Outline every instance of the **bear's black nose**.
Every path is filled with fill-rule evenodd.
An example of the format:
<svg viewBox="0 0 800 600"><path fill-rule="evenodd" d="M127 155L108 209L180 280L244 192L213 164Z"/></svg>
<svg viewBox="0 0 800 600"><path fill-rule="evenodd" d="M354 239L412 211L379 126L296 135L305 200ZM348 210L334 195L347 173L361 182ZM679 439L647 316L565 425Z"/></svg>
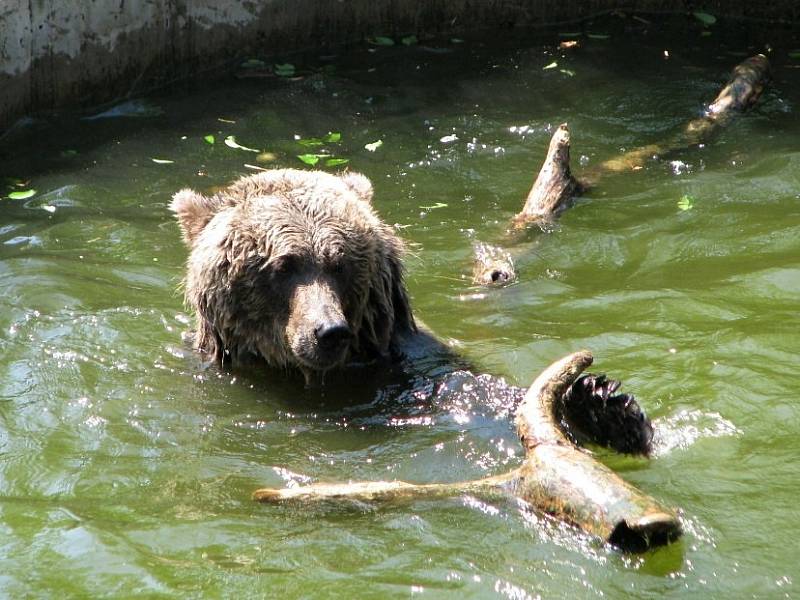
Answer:
<svg viewBox="0 0 800 600"><path fill-rule="evenodd" d="M345 321L333 321L331 322L325 322L320 324L315 328L314 333L321 348L328 350L334 350L344 345L351 338L351 331L348 325Z"/></svg>

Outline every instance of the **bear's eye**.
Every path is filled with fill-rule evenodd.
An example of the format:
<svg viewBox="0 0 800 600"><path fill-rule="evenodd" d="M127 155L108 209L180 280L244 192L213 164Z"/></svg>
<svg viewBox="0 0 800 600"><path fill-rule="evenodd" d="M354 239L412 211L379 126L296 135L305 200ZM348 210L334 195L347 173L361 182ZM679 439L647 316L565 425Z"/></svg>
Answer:
<svg viewBox="0 0 800 600"><path fill-rule="evenodd" d="M328 271L338 273L342 273L345 269L345 258L343 250L340 248L334 248L326 255L326 266Z"/></svg>
<svg viewBox="0 0 800 600"><path fill-rule="evenodd" d="M269 262L270 271L273 275L280 276L284 276L297 271L299 264L299 258L292 255L284 255L277 258Z"/></svg>

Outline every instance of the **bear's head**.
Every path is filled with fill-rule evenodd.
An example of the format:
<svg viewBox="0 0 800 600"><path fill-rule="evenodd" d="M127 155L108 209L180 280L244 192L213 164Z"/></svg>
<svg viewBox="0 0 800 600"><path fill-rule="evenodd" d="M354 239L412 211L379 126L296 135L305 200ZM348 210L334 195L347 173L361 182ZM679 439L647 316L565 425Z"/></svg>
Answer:
<svg viewBox="0 0 800 600"><path fill-rule="evenodd" d="M367 177L353 172L337 176L323 172L282 169L246 176L211 197L186 189L176 193L171 204L190 252L185 283L186 302L197 314L196 347L219 362L236 364L260 357L275 367L299 367L303 372L324 371L344 364L350 357L373 358L386 355L396 334L416 329L402 275L403 244L395 232L378 218L371 207L372 187Z"/></svg>

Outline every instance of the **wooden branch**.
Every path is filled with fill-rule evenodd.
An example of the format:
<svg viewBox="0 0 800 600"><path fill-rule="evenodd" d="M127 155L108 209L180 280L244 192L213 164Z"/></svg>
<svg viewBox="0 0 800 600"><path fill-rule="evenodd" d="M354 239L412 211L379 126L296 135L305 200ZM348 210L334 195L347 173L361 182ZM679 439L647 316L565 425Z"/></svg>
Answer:
<svg viewBox="0 0 800 600"><path fill-rule="evenodd" d="M600 170L587 174L589 181L593 183L604 172L610 173L641 169L648 160L656 158L706 142L710 138L721 128L728 124L735 116L753 106L758 100L771 76L770 62L765 55L759 54L747 59L735 67L728 82L710 105L702 117L690 121L676 137L662 144L653 144L636 149L604 162L600 166Z"/></svg>
<svg viewBox="0 0 800 600"><path fill-rule="evenodd" d="M675 540L681 535L680 523L674 513L623 480L607 467L573 445L565 436L555 419L557 403L593 359L589 351L581 351L568 356L550 366L534 381L517 413L516 424L527 456L514 483L515 493L540 509L572 523L622 548L639 551Z"/></svg>
<svg viewBox="0 0 800 600"><path fill-rule="evenodd" d="M473 282L478 285L483 285L493 287L498 287L510 284L516 281L517 276L512 257L508 252L498 247L481 242L476 242L473 247L475 256L473 272Z"/></svg>
<svg viewBox="0 0 800 600"><path fill-rule="evenodd" d="M578 191L580 186L570 172L570 134L567 124L563 123L557 129L552 137L544 163L528 195L522 211L512 219L512 229L521 229L532 224L543 224L554 220L557 215L566 208L573 195Z"/></svg>
<svg viewBox="0 0 800 600"><path fill-rule="evenodd" d="M413 484L401 481L379 481L357 482L342 484L315 484L290 488L265 488L257 490L253 493L253 499L262 502L305 501L316 502L326 500L346 499L364 501L391 501L414 500L421 498L434 498L449 497L465 494L501 493L517 475L516 470L506 474L475 480L442 484Z"/></svg>
<svg viewBox="0 0 800 600"><path fill-rule="evenodd" d="M395 500L449 496L467 493L485 495L511 492L539 509L575 524L625 550L640 551L675 540L681 535L681 527L674 513L624 481L609 469L572 444L562 432L555 417L557 405L581 373L593 361L589 351L581 351L568 356L550 366L534 381L517 413L516 425L526 453L522 466L509 473L473 481L445 484L428 484L420 485L397 481L363 482L344 484L322 484L282 489L259 489L252 496L262 502L339 500L344 499L369 500Z"/></svg>

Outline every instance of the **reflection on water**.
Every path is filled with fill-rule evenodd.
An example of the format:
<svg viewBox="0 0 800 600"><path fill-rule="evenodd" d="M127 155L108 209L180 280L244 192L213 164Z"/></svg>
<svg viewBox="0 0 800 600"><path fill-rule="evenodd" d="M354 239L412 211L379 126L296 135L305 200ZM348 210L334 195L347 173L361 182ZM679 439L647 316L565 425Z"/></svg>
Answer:
<svg viewBox="0 0 800 600"><path fill-rule="evenodd" d="M526 33L506 42L431 40L415 47L358 47L333 59L308 58L303 80L233 79L216 87L147 98L143 114L83 120L72 116L37 121L0 142L2 189L37 189L34 198L3 201L0 216L0 545L2 590L10 596L253 595L387 597L414 594L485 597L792 596L795 566L790 553L800 529L796 495L799 409L794 401L800 256L798 123L791 112L800 87L791 57L775 48L775 83L755 110L725 129L712 143L603 181L565 214L552 232L532 237L513 251L521 282L501 290L477 290L469 281L473 241L501 242L504 224L521 206L555 125L570 122L576 173L633 147L658 141L698 114L743 52L760 51L733 26L706 36L683 21L664 38L637 20L615 16L592 26L612 38L582 36L578 48L558 49L559 32ZM257 166L299 166L300 139L341 132L342 138L319 152L346 158L375 181L377 210L409 240L408 281L417 314L476 369L424 367L411 377L370 371L315 387L282 373L222 373L203 364L180 340L192 320L183 311L179 288L186 254L167 206L171 193L185 185L208 191ZM525 385L553 359L584 346L594 350L598 369L622 380L656 421L657 451L651 462L597 453L628 480L680 510L686 533L683 542L641 557L623 557L589 537L511 500L466 497L393 506L264 507L249 501L256 487L368 479L449 481L503 472L521 460L511 418ZM227 135L264 156L225 146ZM684 194L694 197L689 211L677 205Z"/></svg>

